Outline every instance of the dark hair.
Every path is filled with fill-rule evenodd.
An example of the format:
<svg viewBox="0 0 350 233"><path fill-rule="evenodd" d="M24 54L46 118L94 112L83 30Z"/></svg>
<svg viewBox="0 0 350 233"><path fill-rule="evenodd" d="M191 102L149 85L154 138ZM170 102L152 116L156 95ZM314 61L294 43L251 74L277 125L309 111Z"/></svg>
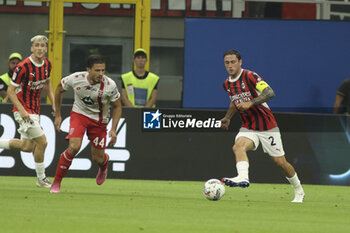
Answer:
<svg viewBox="0 0 350 233"><path fill-rule="evenodd" d="M95 64L105 64L105 62L104 57L103 59L100 55L94 54L93 54L89 56L87 60L87 67L89 68L93 68L91 67Z"/></svg>
<svg viewBox="0 0 350 233"><path fill-rule="evenodd" d="M231 49L232 50L229 50L225 52L223 57L225 58L225 56L230 55L237 55L235 56L239 59L237 60L241 60L241 55L239 51Z"/></svg>

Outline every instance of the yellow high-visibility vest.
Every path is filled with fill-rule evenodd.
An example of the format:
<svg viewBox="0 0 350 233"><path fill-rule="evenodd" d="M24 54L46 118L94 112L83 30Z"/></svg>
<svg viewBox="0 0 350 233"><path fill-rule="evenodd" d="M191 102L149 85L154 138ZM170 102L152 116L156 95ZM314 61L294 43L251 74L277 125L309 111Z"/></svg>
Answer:
<svg viewBox="0 0 350 233"><path fill-rule="evenodd" d="M121 76L129 101L133 104L134 107L144 107L150 99L151 97L152 92L156 85L160 77L153 73L149 72L148 71L147 77L143 79L137 78L132 71L129 72ZM155 105L151 106L155 108Z"/></svg>
<svg viewBox="0 0 350 233"><path fill-rule="evenodd" d="M11 78L8 73L6 73L2 75L1 74L0 79L2 79L4 83L8 86L9 86L11 79ZM4 99L0 96L0 102L3 102Z"/></svg>

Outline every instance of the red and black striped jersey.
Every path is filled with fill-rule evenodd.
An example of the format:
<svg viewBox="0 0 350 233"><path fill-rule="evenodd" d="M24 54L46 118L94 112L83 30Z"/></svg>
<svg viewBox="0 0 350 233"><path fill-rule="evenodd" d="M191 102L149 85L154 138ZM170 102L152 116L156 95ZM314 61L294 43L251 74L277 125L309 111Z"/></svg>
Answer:
<svg viewBox="0 0 350 233"><path fill-rule="evenodd" d="M254 72L244 69L242 69L241 75L237 78L233 80L229 78L226 79L223 85L224 90L227 92L232 102L236 105L242 102L247 102L259 96L260 92L256 88L257 83L264 80L258 75ZM254 105L249 109L245 111L239 111L240 117L242 123L242 127L254 130L263 131L271 129L277 127L277 123L269 107L266 103L261 103L263 104Z"/></svg>
<svg viewBox="0 0 350 233"><path fill-rule="evenodd" d="M17 87L16 92L18 99L25 109L29 114L40 114L40 105L41 93L43 86L43 84L49 80L52 66L50 61L45 57L42 64L36 64L29 56L17 65L17 66L12 77L11 84ZM15 106L12 111L19 111Z"/></svg>

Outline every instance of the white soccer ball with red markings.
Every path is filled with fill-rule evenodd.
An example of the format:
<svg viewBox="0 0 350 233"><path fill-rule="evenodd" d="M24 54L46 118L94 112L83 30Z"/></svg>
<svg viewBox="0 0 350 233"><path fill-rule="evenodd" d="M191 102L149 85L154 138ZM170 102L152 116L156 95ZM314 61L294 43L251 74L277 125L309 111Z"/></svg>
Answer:
<svg viewBox="0 0 350 233"><path fill-rule="evenodd" d="M223 184L220 180L216 179L211 179L207 181L206 181L203 188L203 193L205 197L209 200L213 200L213 201L221 199L225 193L225 188Z"/></svg>

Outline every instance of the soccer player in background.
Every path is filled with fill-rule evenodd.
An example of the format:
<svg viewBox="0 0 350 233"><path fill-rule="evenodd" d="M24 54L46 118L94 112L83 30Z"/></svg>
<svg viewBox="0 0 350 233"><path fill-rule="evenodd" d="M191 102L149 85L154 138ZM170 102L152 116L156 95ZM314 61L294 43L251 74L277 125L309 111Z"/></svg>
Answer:
<svg viewBox="0 0 350 233"><path fill-rule="evenodd" d="M27 152L33 152L37 177L37 186L42 187L50 187L51 183L46 177L45 172L44 155L47 144L46 137L39 123L40 117L40 102L42 87L44 89L48 97L52 103L53 113L55 112L54 107L54 99L53 90L50 81L50 75L52 66L50 61L44 56L47 52L48 40L46 36L40 35L36 35L31 40L31 55L18 64L15 70L7 92L9 98L14 105L13 110L15 119L19 125L18 131L21 135L21 139L0 139L0 148L9 149L15 149Z"/></svg>
<svg viewBox="0 0 350 233"><path fill-rule="evenodd" d="M71 88L74 90L74 102L70 117L70 127L67 139L69 139L69 146L61 155L58 163L54 181L50 190L51 193L60 193L61 182L69 168L75 155L79 152L82 142L85 131L91 144L91 150L92 158L99 166L99 170L96 177L97 184L100 185L104 182L107 176L109 157L105 152L106 143L107 127L110 115L110 103L113 107L112 120L112 126L109 132L110 141L109 146L115 145L117 138L116 131L122 112L120 97L116 83L110 78L104 75L106 66L105 61L100 55L89 55L87 63L87 71L77 72L63 78L57 88L55 93L56 113L54 124L59 132L62 119L60 111L62 100L62 93Z"/></svg>
<svg viewBox="0 0 350 233"><path fill-rule="evenodd" d="M247 151L256 150L261 141L264 152L269 154L272 160L283 170L284 174L294 190L295 195L292 202L302 203L305 194L298 177L293 166L286 160L279 129L275 118L266 102L275 96L275 94L271 87L257 74L241 67L242 63L240 52L235 50L228 50L224 55L224 63L229 76L224 82L223 87L231 99L230 105L225 116L221 121L224 129L228 129L232 117L237 111L240 115L242 125L235 139L233 150L236 160L236 165L238 176L231 178L223 178L222 182L231 187L247 187L250 185L248 172L249 163Z"/></svg>

